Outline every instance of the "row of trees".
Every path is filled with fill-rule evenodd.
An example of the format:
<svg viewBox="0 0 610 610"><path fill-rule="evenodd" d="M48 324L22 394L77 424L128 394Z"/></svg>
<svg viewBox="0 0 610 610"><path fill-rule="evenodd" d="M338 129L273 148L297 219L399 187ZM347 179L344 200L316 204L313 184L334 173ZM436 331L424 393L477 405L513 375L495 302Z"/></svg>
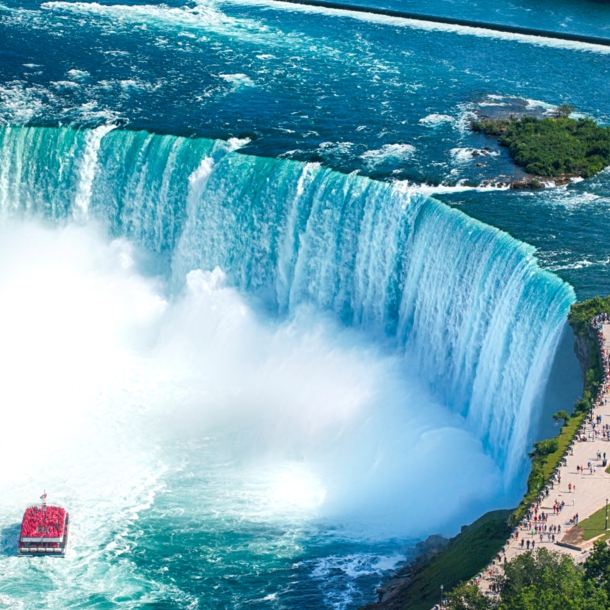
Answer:
<svg viewBox="0 0 610 610"><path fill-rule="evenodd" d="M482 593L476 585L461 585L450 593L445 607L449 610L607 610L610 606L610 547L604 542L598 542L583 565L575 564L570 556L541 548L533 552L527 552L516 557L504 566L504 574L496 577L497 595L491 597Z"/></svg>

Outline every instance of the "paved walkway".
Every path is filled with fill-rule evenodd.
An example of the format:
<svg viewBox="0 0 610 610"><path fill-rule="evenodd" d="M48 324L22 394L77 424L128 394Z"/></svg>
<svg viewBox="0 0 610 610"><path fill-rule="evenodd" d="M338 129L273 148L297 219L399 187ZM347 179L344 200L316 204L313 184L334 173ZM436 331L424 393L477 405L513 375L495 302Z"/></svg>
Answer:
<svg viewBox="0 0 610 610"><path fill-rule="evenodd" d="M603 435L595 436L592 423L601 415L601 424L595 427L601 432L605 424L610 424L610 391L605 387L592 413L592 421L588 418L582 429L585 440L575 440L565 462L557 470L560 481L549 485L549 495L543 498L538 507L538 513L548 513L548 519L543 522L535 521L533 507L531 523L533 527L544 523L546 531L541 538L539 533L532 534L532 528L523 524L518 528L518 538L513 534L507 544L501 560L496 560L488 567L479 584L482 590L487 593L491 580L490 571L496 574L500 572L505 557L508 562L519 554L527 551L527 545L521 546L521 540L535 542L535 548L543 547L571 555L577 561L583 561L589 553L593 542L579 543L580 549L561 546L561 543L572 542L569 532L573 525L572 519L577 513L580 522L606 505L606 499L610 499L610 476L602 465L604 452L610 465L610 441L604 439ZM610 354L610 324L603 323L603 338L606 354ZM553 509L554 504L565 502L564 508L557 514ZM561 533L555 532L555 542L552 541L552 529L561 527ZM590 462L597 468L592 475L588 466ZM584 466L584 472L577 470L577 466ZM570 485L575 487L575 491L570 491ZM598 451L603 458L598 460ZM551 533L550 541L547 533Z"/></svg>

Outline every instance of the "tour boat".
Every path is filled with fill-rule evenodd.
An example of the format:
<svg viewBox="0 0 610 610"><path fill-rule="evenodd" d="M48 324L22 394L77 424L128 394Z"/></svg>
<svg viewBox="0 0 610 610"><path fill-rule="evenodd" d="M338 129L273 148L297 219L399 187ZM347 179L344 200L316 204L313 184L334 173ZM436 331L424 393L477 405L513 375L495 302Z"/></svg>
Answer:
<svg viewBox="0 0 610 610"><path fill-rule="evenodd" d="M68 541L69 519L69 514L64 508L56 506L50 506L46 504L46 493L41 497L42 501L41 506L31 506L26 509L23 517L18 544L18 556L47 556L64 557Z"/></svg>

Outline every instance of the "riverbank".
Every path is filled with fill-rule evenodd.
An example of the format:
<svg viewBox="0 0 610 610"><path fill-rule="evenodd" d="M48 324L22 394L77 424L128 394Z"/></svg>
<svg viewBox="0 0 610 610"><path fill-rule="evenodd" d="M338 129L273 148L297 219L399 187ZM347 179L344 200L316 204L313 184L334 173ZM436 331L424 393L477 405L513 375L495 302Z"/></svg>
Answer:
<svg viewBox="0 0 610 610"><path fill-rule="evenodd" d="M487 513L468 526L463 526L460 533L447 541L444 549L439 552L428 555L422 555L400 570L379 588L380 601L363 607L361 610L427 610L440 601L441 584L445 591L449 591L462 582L468 580L492 560L502 548L510 531L507 522L511 510L498 510Z"/></svg>

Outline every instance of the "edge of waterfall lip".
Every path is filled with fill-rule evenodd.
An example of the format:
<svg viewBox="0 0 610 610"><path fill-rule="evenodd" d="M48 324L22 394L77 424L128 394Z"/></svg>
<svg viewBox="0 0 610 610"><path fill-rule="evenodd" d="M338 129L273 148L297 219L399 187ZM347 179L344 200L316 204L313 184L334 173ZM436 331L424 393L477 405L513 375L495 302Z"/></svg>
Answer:
<svg viewBox="0 0 610 610"><path fill-rule="evenodd" d="M225 143L231 147L227 152L240 154L258 158L293 163L317 165L324 169L346 176L356 176L387 184L402 184L429 196L440 195L450 195L469 192L502 192L514 190L534 190L530 183L532 176L522 176L517 167L513 167L514 172L504 175L474 180L467 178L447 181L405 173L400 178L386 172L380 172L373 167L368 170L364 167L349 171L320 158L315 150L307 151L302 158L294 158L283 153L273 156L259 154L248 147L259 139L260 134L253 132L241 132L236 135L218 137L196 133L192 130L174 131L132 125L128 119L118 118L109 121L86 124L69 124L65 125L55 122L30 122L23 124L0 124L0 129L66 129L84 133L106 128L109 130L102 135L102 140L110 131L140 134L144 133L154 136L182 139L195 142L199 140ZM548 180L542 182L543 188L565 187L582 181L582 178L574 177L569 180ZM386 146L411 146L406 144L392 144ZM232 142L239 142L240 146L233 146ZM269 0L273 2L280 2L284 0ZM301 0L293 0L298 4ZM404 171L409 171L405 166Z"/></svg>
<svg viewBox="0 0 610 610"><path fill-rule="evenodd" d="M522 281L531 288L542 290L541 299L554 300L553 324L558 323L555 316L564 304L574 300L573 288L558 276L540 266L533 246L514 237L507 232L492 225L487 224L465 213L458 207L452 206L434 197L438 192L431 186L411 184L407 181L382 182L359 174L346 174L318 164L315 170L322 180L339 176L346 180L355 181L367 187L372 182L379 183L374 188L389 198L395 193L399 195L400 200L395 198L395 221L410 223L409 215L419 216L421 210L425 210L421 217L426 216L430 210L436 209L438 217L444 217L443 223L459 225L464 229L465 235L482 231L495 243L493 256L494 260L501 260L506 252L513 251L518 259L517 281ZM283 168L282 172L291 165L294 174L304 173L309 165L300 161L248 154L230 147L230 141L205 138L195 138L200 142L209 144L219 149L219 158L214 160L214 168L224 166L224 171L229 171L232 166L239 168L242 164L249 167L252 162L243 159L253 159L262 160ZM119 137L122 132L126 132L140 135L134 141L139 142L151 139L154 134L146 130L127 129L103 132L110 125L103 125L98 128L100 135L99 141L104 142L106 138L111 138L106 148L110 151L122 141ZM178 253L184 236L188 234L188 223L191 216L187 213L187 220L176 236L175 248ZM242 153L242 162L234 163L223 160L235 152ZM195 269L203 260L196 257L192 260L185 259L187 265L196 264L185 269ZM172 134L170 142L180 145L188 141ZM202 153L202 157L193 158L194 163L198 158L201 165L210 158L210 152ZM95 130L71 129L89 136ZM43 134L53 141L55 134ZM497 298L498 291L492 291L493 298ZM530 279L533 275L538 277L532 283ZM21 127L18 129L35 129L32 127ZM513 272L513 261L508 271ZM185 271L178 265L178 272ZM403 315L397 309L396 316ZM82 141L87 141L88 137L82 137ZM210 166L209 171L217 171ZM400 197L401 192L408 197ZM315 301L315 296L307 294ZM175 269L172 262L172 274ZM188 146L183 150L191 150Z"/></svg>

